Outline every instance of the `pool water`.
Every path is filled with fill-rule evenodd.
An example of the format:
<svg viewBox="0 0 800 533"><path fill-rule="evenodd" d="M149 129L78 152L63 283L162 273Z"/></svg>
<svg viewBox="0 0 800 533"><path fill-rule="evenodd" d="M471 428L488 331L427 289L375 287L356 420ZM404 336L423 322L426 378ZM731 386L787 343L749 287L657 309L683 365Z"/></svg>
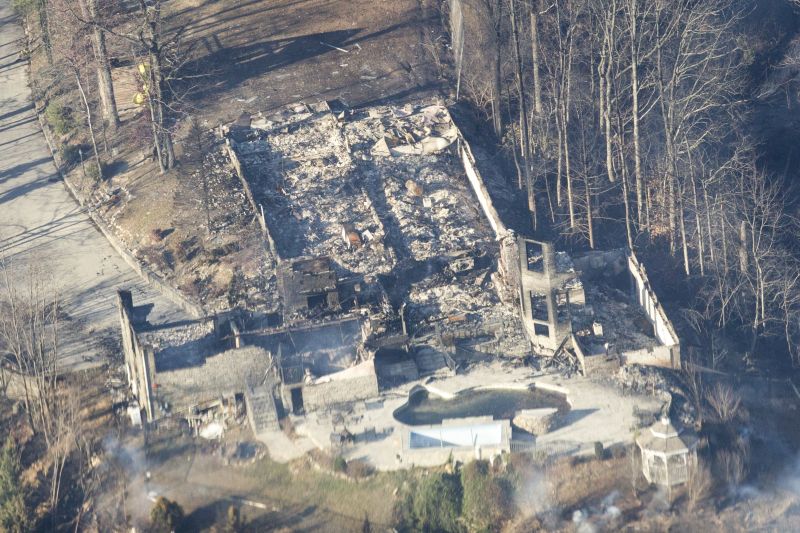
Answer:
<svg viewBox="0 0 800 533"><path fill-rule="evenodd" d="M570 409L565 397L561 394L537 389L525 391L515 390L495 389L491 390L470 390L459 393L452 399L445 399L421 389L411 394L407 403L396 410L393 415L398 421L412 426L441 424L444 419L451 419L484 416L491 416L495 419L511 419L517 411L529 409L546 408L558 408L562 413Z"/></svg>

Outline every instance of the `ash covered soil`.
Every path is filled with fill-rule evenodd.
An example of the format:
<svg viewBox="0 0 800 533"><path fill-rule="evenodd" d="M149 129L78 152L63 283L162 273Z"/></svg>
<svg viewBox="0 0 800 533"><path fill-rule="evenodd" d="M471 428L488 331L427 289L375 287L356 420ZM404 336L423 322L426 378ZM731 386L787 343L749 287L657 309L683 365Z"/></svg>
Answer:
<svg viewBox="0 0 800 533"><path fill-rule="evenodd" d="M243 111L272 109L297 101L339 99L351 108L387 99L417 98L437 90L442 86L436 66L427 52L438 33L431 33L431 26L439 23L438 8L433 0L399 0L391 2L377 2L369 0L289 1L262 0L249 2L182 0L169 3L166 23L174 31L183 28L183 41L195 51L189 70L206 75L197 90L190 95L193 101L202 102L202 116L213 123L231 122Z"/></svg>

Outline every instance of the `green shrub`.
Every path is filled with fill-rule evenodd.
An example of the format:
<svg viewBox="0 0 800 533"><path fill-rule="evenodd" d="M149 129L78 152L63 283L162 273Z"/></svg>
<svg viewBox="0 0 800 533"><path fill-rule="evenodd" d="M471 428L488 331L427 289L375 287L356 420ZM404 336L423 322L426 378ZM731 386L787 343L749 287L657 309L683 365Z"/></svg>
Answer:
<svg viewBox="0 0 800 533"><path fill-rule="evenodd" d="M599 460L603 460L605 456L605 452L603 443L597 440L594 444L594 450L595 458Z"/></svg>
<svg viewBox="0 0 800 533"><path fill-rule="evenodd" d="M162 496L156 500L154 507L151 510L150 516L151 522L151 531L154 533L169 533L177 530L184 518L184 512L181 506L177 503Z"/></svg>
<svg viewBox="0 0 800 533"><path fill-rule="evenodd" d="M403 470L398 473L399 479L399 483L397 487L397 497L392 512L392 522L396 530L402 533L414 530L414 513L413 506L417 483L411 471Z"/></svg>
<svg viewBox="0 0 800 533"><path fill-rule="evenodd" d="M488 461L474 461L465 465L461 471L461 482L463 489L463 496L462 513L470 532L480 532L495 531L499 529L501 522L511 508L511 489L509 485L503 478L492 474Z"/></svg>
<svg viewBox="0 0 800 533"><path fill-rule="evenodd" d="M86 163L85 167L86 173L87 178L95 182L99 182L105 174L105 166L100 162L100 169L98 169L98 165L90 158ZM102 172L102 174L99 173Z"/></svg>
<svg viewBox="0 0 800 533"><path fill-rule="evenodd" d="M59 154L62 164L68 166L77 165L80 161L80 150L78 146L66 144L63 144L59 149Z"/></svg>
<svg viewBox="0 0 800 533"><path fill-rule="evenodd" d="M62 105L59 101L51 101L47 106L44 113L46 121L57 135L63 135L68 133L75 128L75 122L70 108Z"/></svg>
<svg viewBox="0 0 800 533"><path fill-rule="evenodd" d="M349 476L356 479L360 479L368 477L374 473L374 469L367 461L355 459L348 462L346 469Z"/></svg>
<svg viewBox="0 0 800 533"><path fill-rule="evenodd" d="M333 466L334 471L339 472L345 472L347 468L347 462L342 456L338 456L334 459Z"/></svg>
<svg viewBox="0 0 800 533"><path fill-rule="evenodd" d="M15 441L12 437L7 437L0 453L0 531L15 532L29 531L32 527L31 514L26 499L26 495L19 482L22 469L20 461L20 452Z"/></svg>
<svg viewBox="0 0 800 533"><path fill-rule="evenodd" d="M462 499L462 488L458 474L433 473L420 482L419 488L414 497L413 509L415 518L420 530L428 532L461 532L462 528L459 519L461 513Z"/></svg>
<svg viewBox="0 0 800 533"><path fill-rule="evenodd" d="M609 448L610 453L612 458L617 459L625 458L628 452L627 447L621 444L617 444Z"/></svg>

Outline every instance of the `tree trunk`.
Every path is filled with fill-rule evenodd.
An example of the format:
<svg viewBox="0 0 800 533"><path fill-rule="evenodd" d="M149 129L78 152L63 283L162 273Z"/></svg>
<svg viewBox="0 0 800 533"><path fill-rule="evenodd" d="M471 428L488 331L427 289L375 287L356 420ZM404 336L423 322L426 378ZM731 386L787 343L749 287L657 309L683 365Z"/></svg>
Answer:
<svg viewBox="0 0 800 533"><path fill-rule="evenodd" d="M538 22L539 0L533 0L530 7L531 36L532 56L533 83L534 111L539 119L542 114L542 104L541 87L540 70L539 47Z"/></svg>
<svg viewBox="0 0 800 533"><path fill-rule="evenodd" d="M742 274L746 273L748 269L747 238L747 229L745 221L741 221L739 227L739 247L738 251L739 259L739 269Z"/></svg>
<svg viewBox="0 0 800 533"><path fill-rule="evenodd" d="M120 121L116 104L114 89L105 38L105 33L98 22L98 0L79 0L79 5L83 17L91 26L92 42L97 72L98 91L100 96L105 121L113 130L119 125Z"/></svg>
<svg viewBox="0 0 800 533"><path fill-rule="evenodd" d="M77 68L74 67L74 74L79 92L83 101L85 108L90 136L94 152L94 159L96 166L98 181L99 182L103 180L103 173L96 141L90 107Z"/></svg>
<svg viewBox="0 0 800 533"><path fill-rule="evenodd" d="M515 0L511 0L509 8L515 59L519 97L521 137L523 147L522 156L522 160L527 192L528 207L531 215L533 228L536 229L538 225L535 194L530 168L530 156L531 156L529 135L527 106L522 69L522 60L520 52L519 35L516 14L516 4Z"/></svg>
<svg viewBox="0 0 800 533"><path fill-rule="evenodd" d="M570 169L570 155L568 135L568 122L566 104L562 101L562 121L564 125L563 132L564 168L567 192L567 199L569 216L570 228L574 229L575 223L574 200L572 188L572 181Z"/></svg>
<svg viewBox="0 0 800 533"><path fill-rule="evenodd" d="M584 176L585 194L587 217L588 235L589 245L591 249L595 248L593 228L593 219L592 210L591 195L591 191L589 183L589 178L588 174Z"/></svg>
<svg viewBox="0 0 800 533"><path fill-rule="evenodd" d="M703 189L704 203L706 215L706 220L709 243L709 252L710 260L713 264L715 261L715 253L713 235L712 231L711 212L711 208L709 203L708 194L704 181L702 184Z"/></svg>
<svg viewBox="0 0 800 533"><path fill-rule="evenodd" d="M625 217L626 235L629 250L633 250L633 243L631 225L631 214L629 193L628 180L628 169L625 160L624 152L621 147L625 146L624 142L624 138L620 138L620 148L618 151L619 165L622 177L621 176ZM623 130L621 126L621 117L618 109L617 116L617 124L621 137Z"/></svg>
<svg viewBox="0 0 800 533"><path fill-rule="evenodd" d="M678 211L681 240L685 273L688 277L690 274L690 268L688 250L688 245L685 224L685 217L682 186L677 192L679 194L678 199Z"/></svg>
<svg viewBox="0 0 800 533"><path fill-rule="evenodd" d="M105 121L114 129L119 126L120 122L116 101L110 65L106 45L105 34L98 26L94 26L93 33L93 39L97 64L98 86L102 104ZM96 17L97 5L96 7L97 0L88 0L93 17Z"/></svg>
<svg viewBox="0 0 800 533"><path fill-rule="evenodd" d="M613 145L611 121L612 107L611 103L612 87L612 80L611 80L616 23L616 2L611 2L610 13L605 20L604 37L602 46L600 68L601 90L601 117L604 129L606 145L606 169L609 182L615 182L613 163Z"/></svg>
<svg viewBox="0 0 800 533"><path fill-rule="evenodd" d="M495 22L495 50L493 80L494 87L493 88L493 123L495 134L498 139L502 139L503 133L503 128L501 99L502 93L501 89L502 83L502 75L501 71L502 59L501 36L500 32L501 24L501 16L502 2L498 0L495 12L496 21ZM462 37L462 48L463 46L463 35Z"/></svg>
<svg viewBox="0 0 800 533"><path fill-rule="evenodd" d="M637 209L637 220L640 227L643 222L643 182L641 166L641 157L639 123L639 100L638 57L638 33L637 22L638 12L636 0L631 0L628 12L629 18L631 53L631 82L632 104L631 114L633 129L633 147L634 169Z"/></svg>
<svg viewBox="0 0 800 533"><path fill-rule="evenodd" d="M52 65L53 61L51 40L50 35L49 23L48 4L47 0L38 0L37 12L38 16L41 35L42 44L46 54L48 65Z"/></svg>
<svg viewBox="0 0 800 533"><path fill-rule="evenodd" d="M705 246L699 209L697 189L696 186L696 181L693 172L691 178L693 197L693 201L697 238L697 251L699 260L700 274L705 275Z"/></svg>

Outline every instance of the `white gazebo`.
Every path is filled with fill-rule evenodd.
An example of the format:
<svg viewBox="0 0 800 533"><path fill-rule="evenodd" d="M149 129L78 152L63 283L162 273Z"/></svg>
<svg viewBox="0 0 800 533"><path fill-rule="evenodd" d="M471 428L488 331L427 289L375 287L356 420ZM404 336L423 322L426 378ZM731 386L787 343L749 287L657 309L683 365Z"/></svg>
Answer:
<svg viewBox="0 0 800 533"><path fill-rule="evenodd" d="M697 455L696 450L698 439L697 434L690 430L678 429L671 423L668 417L663 417L635 439L641 451L643 473L648 482L670 488L685 483L689 480L690 469L696 466Z"/></svg>

